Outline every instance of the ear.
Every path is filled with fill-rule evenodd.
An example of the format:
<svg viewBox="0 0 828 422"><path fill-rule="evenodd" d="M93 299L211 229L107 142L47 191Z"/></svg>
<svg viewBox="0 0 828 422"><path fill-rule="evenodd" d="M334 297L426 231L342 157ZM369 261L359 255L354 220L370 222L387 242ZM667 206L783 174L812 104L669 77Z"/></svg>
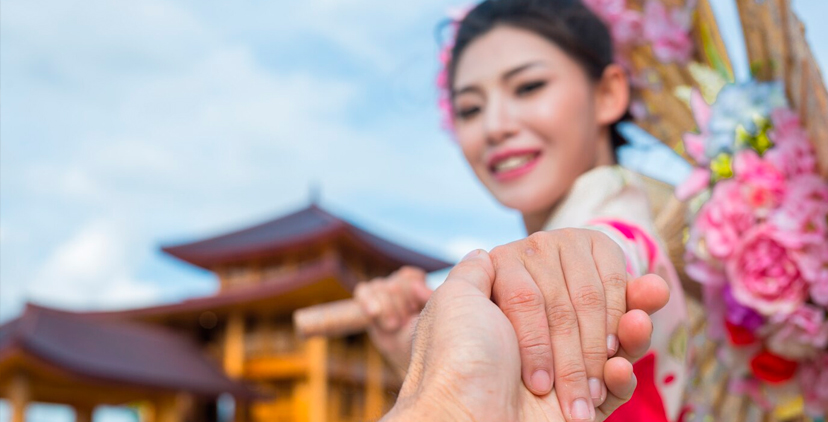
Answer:
<svg viewBox="0 0 828 422"><path fill-rule="evenodd" d="M611 64L605 68L601 79L597 85L595 93L596 95L596 120L599 125L610 125L622 118L629 108L630 96L630 89L629 80L625 71L619 64Z"/></svg>

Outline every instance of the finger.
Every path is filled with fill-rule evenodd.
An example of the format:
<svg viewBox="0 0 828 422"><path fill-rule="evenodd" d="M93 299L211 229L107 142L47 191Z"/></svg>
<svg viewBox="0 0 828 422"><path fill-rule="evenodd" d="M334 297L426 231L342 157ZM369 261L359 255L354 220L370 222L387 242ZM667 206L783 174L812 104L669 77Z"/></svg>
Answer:
<svg viewBox="0 0 828 422"><path fill-rule="evenodd" d="M521 363L521 376L528 389L536 395L544 395L550 392L553 384L554 365L550 329L544 299L539 287L526 270L518 255L507 247L494 249L491 254L496 274L492 297L494 301L511 323L517 336ZM562 287L562 294L566 293Z"/></svg>
<svg viewBox="0 0 828 422"><path fill-rule="evenodd" d="M402 284L401 280L389 280L383 284L382 289L384 294L387 298L387 302L389 305L387 312L389 320L388 327L389 330L397 330L399 327L412 313L409 307L409 300L407 297L409 293Z"/></svg>
<svg viewBox="0 0 828 422"><path fill-rule="evenodd" d="M651 314L664 307L668 302L670 295L670 290L666 281L658 275L652 274L648 274L629 281L626 293L627 305L628 309L639 309Z"/></svg>
<svg viewBox="0 0 828 422"><path fill-rule="evenodd" d="M606 339L607 355L612 357L617 352L619 345L617 328L620 318L627 310L627 283L626 258L621 248L606 235L594 230L592 246L592 252L594 260L603 288L606 304L606 331L607 335Z"/></svg>
<svg viewBox="0 0 828 422"><path fill-rule="evenodd" d="M573 236L563 249L551 244L546 233L539 233L528 237L522 257L526 268L541 290L546 306L546 316L549 327L553 353L554 383L559 402L567 421L590 420L594 419L594 401L600 400L604 361L600 362L588 375L585 355L589 353L583 347L591 347L592 359L599 354L606 360L605 313L598 306L603 307L599 279L592 262L589 242L578 244L577 238ZM591 272L583 273L570 267L570 274L565 275L566 269L562 266L564 250L579 248L581 256L589 256ZM587 291L573 281L576 277L593 291L590 296L594 309L585 309L580 296ZM601 333L596 336L591 332L591 343L582 342L582 335L588 331L578 327L588 327ZM592 399L588 377L596 378L600 384L592 382L596 395L596 400ZM590 314L581 323L582 311ZM576 312L576 305L583 307Z"/></svg>
<svg viewBox="0 0 828 422"><path fill-rule="evenodd" d="M362 282L358 283L354 290L353 296L362 309L364 313L372 319L375 319L380 313L382 309L381 304L377 297L375 295L371 286L375 283L377 279L375 279L370 282Z"/></svg>
<svg viewBox="0 0 828 422"><path fill-rule="evenodd" d="M470 284L483 294L487 298L492 297L492 287L494 283L495 271L492 260L489 253L481 249L477 249L466 255L450 272L446 279L446 283L452 282L453 283L461 282Z"/></svg>
<svg viewBox="0 0 828 422"><path fill-rule="evenodd" d="M650 316L641 310L631 310L622 317L619 323L619 332L620 348L617 356L624 358L633 363L642 357L650 347L653 330L653 326Z"/></svg>
<svg viewBox="0 0 828 422"><path fill-rule="evenodd" d="M366 291L379 305L380 310L375 319L378 326L384 331L393 331L399 323L398 320L399 319L397 305L395 305L393 295L389 293L389 289L385 280L369 284L370 289Z"/></svg>
<svg viewBox="0 0 828 422"><path fill-rule="evenodd" d="M426 283L425 278L421 279L423 280L414 281L411 287L413 292L413 297L418 304L421 309L432 295L432 290L428 287Z"/></svg>
<svg viewBox="0 0 828 422"><path fill-rule="evenodd" d="M553 333L553 344L554 358L557 364L562 354L569 363L570 372L575 376L585 375L593 406L600 405L606 396L606 392L603 377L603 369L607 359L607 323L606 302L600 276L596 268L591 239L583 235L584 231L566 231L565 236L566 245L560 245L560 266L563 274L568 295L554 300L570 301L575 313L577 324L574 335L567 336L571 342L574 337L580 342L581 354L574 355L571 348L559 353L556 347L558 341L554 334L556 328L550 323ZM543 278L548 272L529 264L530 273L538 280ZM544 290L544 296L549 305L551 295ZM556 373L556 382L565 374ZM554 280L541 284L545 286L551 284Z"/></svg>
<svg viewBox="0 0 828 422"><path fill-rule="evenodd" d="M596 409L596 421L603 421L611 414L631 398L637 384L637 380L633 371L632 363L620 357L615 357L608 360L604 369L604 377L608 391L608 396L604 403Z"/></svg>

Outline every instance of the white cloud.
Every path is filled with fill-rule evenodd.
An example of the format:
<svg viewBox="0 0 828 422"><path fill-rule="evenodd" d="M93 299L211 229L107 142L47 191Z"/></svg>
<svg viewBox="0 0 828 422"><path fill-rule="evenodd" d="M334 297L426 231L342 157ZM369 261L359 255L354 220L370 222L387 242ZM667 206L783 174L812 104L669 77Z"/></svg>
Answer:
<svg viewBox="0 0 828 422"><path fill-rule="evenodd" d="M135 253L125 229L126 225L103 221L96 221L85 226L73 237L58 247L36 274L28 285L26 295L35 302L77 309L131 307L150 304L161 297L158 285L134 279L132 275L138 259L130 254Z"/></svg>

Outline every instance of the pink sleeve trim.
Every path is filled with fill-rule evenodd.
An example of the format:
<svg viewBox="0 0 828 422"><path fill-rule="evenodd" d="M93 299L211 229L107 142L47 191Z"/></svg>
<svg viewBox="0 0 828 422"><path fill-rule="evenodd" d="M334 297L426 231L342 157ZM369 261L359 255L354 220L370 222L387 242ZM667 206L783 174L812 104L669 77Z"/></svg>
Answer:
<svg viewBox="0 0 828 422"><path fill-rule="evenodd" d="M643 229L636 225L624 221L611 219L592 220L591 224L603 224L611 227L620 233L626 238L633 241L639 240L643 242L646 249L648 266L648 271L653 272L655 268L658 257L658 245L650 235Z"/></svg>

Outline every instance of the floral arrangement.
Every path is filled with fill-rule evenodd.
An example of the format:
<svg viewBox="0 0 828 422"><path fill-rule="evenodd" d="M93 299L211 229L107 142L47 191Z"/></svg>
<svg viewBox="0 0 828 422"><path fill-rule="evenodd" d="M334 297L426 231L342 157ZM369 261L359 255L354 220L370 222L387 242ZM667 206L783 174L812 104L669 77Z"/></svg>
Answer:
<svg viewBox="0 0 828 422"><path fill-rule="evenodd" d="M748 83L723 87L712 106L707 104L699 91L692 92L689 102L700 132L684 135L685 151L696 162L692 174L675 192L682 199L691 199L695 212L690 226L686 252L686 273L704 285L711 335L725 340L720 355L733 370L731 389L754 396L753 400L769 410L797 400L804 401L805 409L815 415L823 415L828 409L828 265L828 183L817 174L815 153L797 114L787 106L782 83Z"/></svg>

